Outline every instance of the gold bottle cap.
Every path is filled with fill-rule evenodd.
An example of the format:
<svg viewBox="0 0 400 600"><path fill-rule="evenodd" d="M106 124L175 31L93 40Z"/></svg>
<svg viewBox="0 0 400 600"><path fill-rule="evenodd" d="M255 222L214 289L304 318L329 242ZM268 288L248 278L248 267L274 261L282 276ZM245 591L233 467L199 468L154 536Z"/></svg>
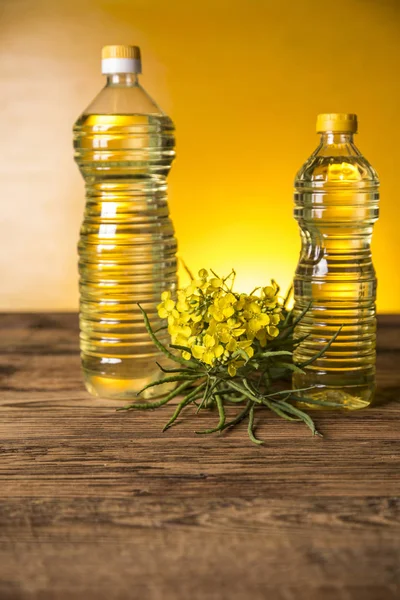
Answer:
<svg viewBox="0 0 400 600"><path fill-rule="evenodd" d="M102 74L123 73L141 73L141 55L139 46L121 45L107 45L102 48Z"/></svg>
<svg viewBox="0 0 400 600"><path fill-rule="evenodd" d="M357 120L357 115L349 113L325 113L323 114L319 114L317 118L316 129L317 133L331 132L356 133L358 125Z"/></svg>

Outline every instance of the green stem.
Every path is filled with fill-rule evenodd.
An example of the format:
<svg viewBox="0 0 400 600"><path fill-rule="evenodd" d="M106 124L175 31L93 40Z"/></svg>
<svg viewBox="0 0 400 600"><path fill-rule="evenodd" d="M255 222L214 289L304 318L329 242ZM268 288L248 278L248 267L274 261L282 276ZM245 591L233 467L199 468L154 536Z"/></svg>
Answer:
<svg viewBox="0 0 400 600"><path fill-rule="evenodd" d="M201 378L198 374L189 375L191 374L184 375L178 375L164 378L150 383L140 390L137 394L138 395L142 394L146 390L150 388L154 387L168 383L184 381L188 381L193 382Z"/></svg>
<svg viewBox="0 0 400 600"><path fill-rule="evenodd" d="M279 408L285 412L298 416L310 429L313 435L320 435L315 426L314 422L310 416L306 413L297 408L290 404L283 401L275 401Z"/></svg>
<svg viewBox="0 0 400 600"><path fill-rule="evenodd" d="M158 328L158 329L154 331L153 329L154 334L159 333L161 331L166 330L168 329L168 325L165 325Z"/></svg>
<svg viewBox="0 0 400 600"><path fill-rule="evenodd" d="M272 392L261 397L265 398L269 398L274 399L275 396L279 396L283 395L290 394L293 392L307 391L311 389L315 389L317 387L315 386L310 386L303 388L299 388L295 390L289 389L284 390L275 392Z"/></svg>
<svg viewBox="0 0 400 600"><path fill-rule="evenodd" d="M191 402L200 397L201 397L202 393L201 391L207 383L203 382L205 383L200 384L197 388L188 394L177 406L171 418L168 422L164 427L162 431L166 431L175 421L184 407L188 405Z"/></svg>
<svg viewBox="0 0 400 600"><path fill-rule="evenodd" d="M190 279L190 280L194 280L194 277L191 271L182 258L179 259L184 269L188 275Z"/></svg>
<svg viewBox="0 0 400 600"><path fill-rule="evenodd" d="M293 282L289 288L283 300L283 306L285 309L293 292L294 288Z"/></svg>
<svg viewBox="0 0 400 600"><path fill-rule="evenodd" d="M254 434L254 403L250 408L249 412L248 429L248 434L251 441L256 444L259 445L264 443L263 441L256 438Z"/></svg>
<svg viewBox="0 0 400 600"><path fill-rule="evenodd" d="M251 407L252 403L253 402L249 400L243 410L232 420L224 424L224 425L221 429L221 431L226 429L226 428L234 426L241 422L247 415Z"/></svg>
<svg viewBox="0 0 400 600"><path fill-rule="evenodd" d="M217 393L216 397L216 401L219 414L219 421L218 425L214 428L209 429L200 431L196 431L195 433L200 435L203 434L211 434L220 431L224 428L226 417L224 408L223 403L219 395Z"/></svg>
<svg viewBox="0 0 400 600"><path fill-rule="evenodd" d="M289 421L297 421L302 420L297 417L294 417L290 416L283 411L277 406L276 407L276 403L265 400L263 403L272 411L276 413L279 417L283 418Z"/></svg>
<svg viewBox="0 0 400 600"><path fill-rule="evenodd" d="M212 377L207 380L207 385L204 394L203 398L196 412L197 415L199 412L203 407L204 406L211 395L214 389L218 386L220 382L219 380L213 381L211 385L210 384L211 380L212 381Z"/></svg>
<svg viewBox="0 0 400 600"><path fill-rule="evenodd" d="M310 359L301 363L298 363L297 367L303 368L314 362L316 360L321 357L332 344L336 339L340 333L343 327L343 325L340 326L340 327L325 346L315 355Z"/></svg>
<svg viewBox="0 0 400 600"><path fill-rule="evenodd" d="M259 404L261 403L261 399L257 397L252 393L248 392L246 389L232 381L227 381L228 385L233 389L234 389L239 392L253 402L255 402Z"/></svg>
<svg viewBox="0 0 400 600"><path fill-rule="evenodd" d="M242 398L229 398L229 397L224 400L226 401L235 404L239 404L244 402L244 399ZM231 391L230 393L232 393Z"/></svg>
<svg viewBox="0 0 400 600"><path fill-rule="evenodd" d="M258 353L253 357L256 358L270 358L270 357L286 355L287 356L292 356L293 353L289 351L285 350L278 350L276 351L270 351Z"/></svg>
<svg viewBox="0 0 400 600"><path fill-rule="evenodd" d="M185 381L183 384L177 387L173 390L164 398L156 402L137 403L125 406L126 407L120 407L116 409L117 411L154 409L159 407L165 404L178 395L192 383L191 381Z"/></svg>
<svg viewBox="0 0 400 600"><path fill-rule="evenodd" d="M342 409L344 408L343 404L321 400L321 401L316 400L312 398L307 397L296 396L295 393L299 390L293 390L294 393L290 394L290 399L305 404L312 404L317 406L321 406L325 407Z"/></svg>
<svg viewBox="0 0 400 600"><path fill-rule="evenodd" d="M293 363L286 363L279 361L275 361L273 364L273 368L277 368L292 371L298 373L304 374L305 372L296 365Z"/></svg>
<svg viewBox="0 0 400 600"><path fill-rule="evenodd" d="M163 367L160 363L156 362L156 363L160 370L164 373L182 373L180 374L188 373L189 375L193 374L197 370L196 369L188 367L184 369L179 368L175 369L170 369ZM201 372L200 372L199 373L199 378L205 374Z"/></svg>
<svg viewBox="0 0 400 600"><path fill-rule="evenodd" d="M150 322L146 313L138 302L138 306L143 316L146 329L153 342L160 351L171 360L180 364L187 366L187 361L179 356L172 354L158 339L155 335L150 323Z"/></svg>
<svg viewBox="0 0 400 600"><path fill-rule="evenodd" d="M290 326L284 329L284 332L282 336L279 336L279 341L281 341L287 338L294 330L296 326L301 320L308 311L310 308L313 302L309 302L309 303L306 307L291 324ZM293 312L291 311L290 315Z"/></svg>
<svg viewBox="0 0 400 600"><path fill-rule="evenodd" d="M249 381L245 378L242 378L242 383L245 388L252 394L256 397L257 397L257 392L253 387L251 381Z"/></svg>

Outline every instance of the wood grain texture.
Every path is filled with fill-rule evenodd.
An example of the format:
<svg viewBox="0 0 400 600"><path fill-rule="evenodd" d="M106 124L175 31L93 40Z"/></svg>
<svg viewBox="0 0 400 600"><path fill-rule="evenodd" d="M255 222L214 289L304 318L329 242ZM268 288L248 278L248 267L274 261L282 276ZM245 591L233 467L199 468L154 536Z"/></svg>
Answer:
<svg viewBox="0 0 400 600"><path fill-rule="evenodd" d="M281 600L397 600L400 592L400 317L386 316L379 318L377 406L351 414L327 413L314 415L324 438L312 438L304 425L287 422L265 412L257 414L257 434L267 442L260 449L249 443L245 427L208 438L195 436L194 430L212 425L217 416L206 413L196 417L188 412L178 425L162 435L161 429L171 413L171 406L152 413L115 413L116 402L93 399L85 392L80 373L76 314L9 314L0 316L0 600L53 599L223 600L262 599Z"/></svg>

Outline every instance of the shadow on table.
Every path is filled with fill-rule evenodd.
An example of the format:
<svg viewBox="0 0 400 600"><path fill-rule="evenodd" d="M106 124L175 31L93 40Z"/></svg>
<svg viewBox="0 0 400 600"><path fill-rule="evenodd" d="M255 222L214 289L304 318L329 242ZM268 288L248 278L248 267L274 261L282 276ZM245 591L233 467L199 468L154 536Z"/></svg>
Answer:
<svg viewBox="0 0 400 600"><path fill-rule="evenodd" d="M398 386L388 387L378 386L376 392L374 401L372 405L373 407L385 405L394 402L400 402L400 389Z"/></svg>

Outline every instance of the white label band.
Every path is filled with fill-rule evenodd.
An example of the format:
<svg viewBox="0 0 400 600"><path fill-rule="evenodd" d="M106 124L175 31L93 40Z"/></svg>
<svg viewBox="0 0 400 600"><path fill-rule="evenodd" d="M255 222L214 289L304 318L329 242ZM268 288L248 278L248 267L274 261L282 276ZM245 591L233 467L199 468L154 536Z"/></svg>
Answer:
<svg viewBox="0 0 400 600"><path fill-rule="evenodd" d="M109 58L105 59L102 59L102 74L125 73L141 73L141 60L136 58Z"/></svg>

